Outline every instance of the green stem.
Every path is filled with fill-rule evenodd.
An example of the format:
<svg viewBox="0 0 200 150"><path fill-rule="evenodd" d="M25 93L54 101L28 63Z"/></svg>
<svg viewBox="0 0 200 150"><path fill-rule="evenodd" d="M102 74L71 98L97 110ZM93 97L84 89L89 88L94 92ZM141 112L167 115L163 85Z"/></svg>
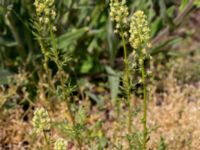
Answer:
<svg viewBox="0 0 200 150"><path fill-rule="evenodd" d="M146 150L147 136L148 129L147 128L147 96L146 81L146 75L143 56L142 53L140 57L141 65L141 72L142 76L143 90L143 150Z"/></svg>
<svg viewBox="0 0 200 150"><path fill-rule="evenodd" d="M123 44L124 56L125 70L127 69L127 51L125 39L123 31L122 31L121 35Z"/></svg>
<svg viewBox="0 0 200 150"><path fill-rule="evenodd" d="M58 68L58 74L60 75L60 79L62 90L64 95L67 100L66 99L67 107L67 111L70 118L70 123L71 121L73 125L75 124L75 120L71 110L70 105L68 98L68 94L66 94L65 90L66 86L65 88L65 83L63 75L62 76L63 69L60 63L59 62L59 55L57 47L56 39L53 33L52 28L51 26L50 36L51 34L51 41L53 46L53 50L55 58L54 61L56 64Z"/></svg>
<svg viewBox="0 0 200 150"><path fill-rule="evenodd" d="M47 83L49 84L50 88L51 91L54 92L56 91L55 87L52 81L51 71L48 67L48 60L49 62L48 53L48 48L45 44L45 41L42 39L44 38L41 32L42 32L42 31L41 27L43 26L39 21L39 26L40 28L38 30L38 37L37 35L39 46L40 44L41 51L44 56L44 64L43 64L45 72L46 72L47 76L47 81L48 79ZM37 20L39 20L39 17L36 13Z"/></svg>
<svg viewBox="0 0 200 150"><path fill-rule="evenodd" d="M123 32L122 30L121 35L123 44L124 56L124 63L125 67L124 74L125 72L124 77L125 90L127 99L128 107L128 132L131 133L132 119L131 101L130 85L129 80L130 74L129 70L129 66L127 56L127 51L125 39Z"/></svg>
<svg viewBox="0 0 200 150"><path fill-rule="evenodd" d="M45 132L46 131L43 131L45 142L48 150L50 150L50 145L49 140Z"/></svg>
<svg viewBox="0 0 200 150"><path fill-rule="evenodd" d="M65 89L65 85L61 70L59 69L60 78L62 90L63 90L63 93L66 99L67 111L70 118L70 121L73 125L74 127L75 122L74 115L73 117L72 111L70 107L69 99L68 98L68 94L66 94Z"/></svg>
<svg viewBox="0 0 200 150"><path fill-rule="evenodd" d="M80 138L78 136L77 139L79 150L82 150L82 143Z"/></svg>
<svg viewBox="0 0 200 150"><path fill-rule="evenodd" d="M39 38L39 42L41 49L41 50L44 56L44 65L43 63L45 71L47 75L47 79L48 81L47 82L50 86L51 91L53 91L54 93L55 89L55 88L51 81L52 81L51 77L51 73L49 68L48 67L48 61L49 59L46 53L47 53L47 52L44 45L43 41L40 39Z"/></svg>

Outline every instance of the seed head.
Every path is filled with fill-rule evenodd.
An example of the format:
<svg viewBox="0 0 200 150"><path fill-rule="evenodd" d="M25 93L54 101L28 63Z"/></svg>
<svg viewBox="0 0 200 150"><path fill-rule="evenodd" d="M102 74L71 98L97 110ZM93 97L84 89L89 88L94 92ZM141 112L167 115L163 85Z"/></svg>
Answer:
<svg viewBox="0 0 200 150"><path fill-rule="evenodd" d="M46 130L49 130L50 128L50 120L47 110L46 110L43 108L37 108L34 113L34 116L32 120L33 130L33 132L37 134L41 133Z"/></svg>
<svg viewBox="0 0 200 150"><path fill-rule="evenodd" d="M129 33L130 31L130 36L129 41L131 45L134 49L137 49L143 47L147 47L145 46L149 45L150 34L150 30L148 26L147 18L143 11L139 10L137 11L133 14L133 15L131 19L130 28Z"/></svg>

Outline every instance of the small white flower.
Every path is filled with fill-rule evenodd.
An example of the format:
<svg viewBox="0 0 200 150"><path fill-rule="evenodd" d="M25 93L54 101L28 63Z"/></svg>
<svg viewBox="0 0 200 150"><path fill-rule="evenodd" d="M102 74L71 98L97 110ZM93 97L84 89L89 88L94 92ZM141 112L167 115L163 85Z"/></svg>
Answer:
<svg viewBox="0 0 200 150"><path fill-rule="evenodd" d="M57 30L56 26L53 26L52 30L54 31L58 31Z"/></svg>
<svg viewBox="0 0 200 150"><path fill-rule="evenodd" d="M149 45L150 34L150 30L148 26L147 18L143 11L139 10L137 11L136 11L133 15L131 19L130 30L129 29L130 34L130 38L129 39L131 46L135 49L142 48L144 45L145 47Z"/></svg>
<svg viewBox="0 0 200 150"><path fill-rule="evenodd" d="M56 1L52 0L35 0L34 5L36 9L36 13L39 19L38 21L41 23L42 27L42 31L45 31L47 34L48 32L51 28L50 29L50 24L52 27L56 17L56 14L54 2Z"/></svg>
<svg viewBox="0 0 200 150"><path fill-rule="evenodd" d="M44 23L47 24L49 23L49 18L44 18Z"/></svg>
<svg viewBox="0 0 200 150"><path fill-rule="evenodd" d="M50 128L50 120L48 112L43 108L37 108L34 112L34 116L32 120L33 130L33 132L37 134L41 133L46 130L49 130Z"/></svg>
<svg viewBox="0 0 200 150"><path fill-rule="evenodd" d="M128 22L128 19L127 18L129 14L128 11L128 7L126 5L126 0L122 0L120 3L118 0L110 0L110 17L112 21L116 23L115 29L119 31L118 32L126 26Z"/></svg>

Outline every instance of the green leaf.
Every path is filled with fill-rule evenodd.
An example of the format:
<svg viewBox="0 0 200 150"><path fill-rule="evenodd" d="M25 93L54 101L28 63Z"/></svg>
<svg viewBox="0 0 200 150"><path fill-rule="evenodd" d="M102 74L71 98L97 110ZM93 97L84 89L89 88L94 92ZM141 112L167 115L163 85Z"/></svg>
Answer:
<svg viewBox="0 0 200 150"><path fill-rule="evenodd" d="M97 105L99 108L103 108L105 106L104 103L103 98L101 96L97 95L96 94L89 91L86 91L85 94L90 97L93 101L97 103Z"/></svg>
<svg viewBox="0 0 200 150"><path fill-rule="evenodd" d="M81 73L87 73L92 69L93 65L93 59L90 57L88 57L83 63L80 70Z"/></svg>
<svg viewBox="0 0 200 150"><path fill-rule="evenodd" d="M108 45L109 57L110 63L113 67L115 59L117 52L117 42L115 37L113 33L113 26L111 20L108 20L107 29L107 33L106 31L107 35L107 39Z"/></svg>
<svg viewBox="0 0 200 150"><path fill-rule="evenodd" d="M111 92L111 97L112 101L116 102L117 97L119 90L119 84L120 80L119 78L119 74L112 69L111 67L107 66L106 67L106 71L108 74L109 87Z"/></svg>
<svg viewBox="0 0 200 150"><path fill-rule="evenodd" d="M155 21L151 23L151 37L154 37L157 33L161 27L162 25L161 19L159 16Z"/></svg>
<svg viewBox="0 0 200 150"><path fill-rule="evenodd" d="M182 0L180 7L179 6L179 11L182 12L185 8L189 1L190 0Z"/></svg>
<svg viewBox="0 0 200 150"><path fill-rule="evenodd" d="M166 150L167 148L167 146L166 145L163 137L161 137L159 142L158 149L156 150Z"/></svg>
<svg viewBox="0 0 200 150"><path fill-rule="evenodd" d="M167 40L154 47L155 48L151 49L150 54L153 55L160 53L167 53L167 51L163 51L163 49L164 49L168 46L175 45L179 43L179 41L180 43L182 39L177 37L173 37L173 38Z"/></svg>
<svg viewBox="0 0 200 150"><path fill-rule="evenodd" d="M98 145L99 143L98 147L100 150L105 149L105 148L108 143L108 142L107 138L103 137L102 138L101 137L99 141Z"/></svg>
<svg viewBox="0 0 200 150"><path fill-rule="evenodd" d="M172 27L173 29L174 25L173 18L172 20L174 10L170 7L171 8L167 8L166 3L164 0L159 0L160 11L162 12L160 12L161 18L162 18L164 23L169 25L171 29Z"/></svg>
<svg viewBox="0 0 200 150"><path fill-rule="evenodd" d="M200 6L200 0L196 0L194 3L195 6L199 8Z"/></svg>
<svg viewBox="0 0 200 150"><path fill-rule="evenodd" d="M83 27L83 28L72 30L74 31L68 32L64 34L59 37L58 37L57 41L58 39L58 48L61 49L65 48L69 46L75 42L87 32L88 30L87 28Z"/></svg>
<svg viewBox="0 0 200 150"><path fill-rule="evenodd" d="M14 47L17 46L17 42L4 39L5 38L0 37L0 46L10 47Z"/></svg>

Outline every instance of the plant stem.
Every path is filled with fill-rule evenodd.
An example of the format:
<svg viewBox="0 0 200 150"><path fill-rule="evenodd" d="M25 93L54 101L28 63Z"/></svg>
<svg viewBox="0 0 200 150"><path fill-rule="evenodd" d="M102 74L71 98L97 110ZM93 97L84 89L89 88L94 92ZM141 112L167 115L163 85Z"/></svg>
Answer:
<svg viewBox="0 0 200 150"><path fill-rule="evenodd" d="M80 138L78 136L77 139L79 150L82 150L82 143Z"/></svg>
<svg viewBox="0 0 200 150"><path fill-rule="evenodd" d="M41 49L41 50L44 56L44 62L43 66L44 64L44 69L47 75L47 79L48 81L47 82L50 86L51 91L53 91L54 93L55 89L54 86L51 81L52 81L51 77L51 73L49 68L48 67L48 61L49 59L46 53L47 53L47 52L44 45L43 41L40 39L39 38L39 42Z"/></svg>
<svg viewBox="0 0 200 150"><path fill-rule="evenodd" d="M75 119L71 109L70 104L68 97L69 96L67 92L66 91L65 83L63 74L64 70L63 71L62 65L59 61L59 54L57 46L57 42L54 34L52 28L51 24L50 27L50 32L51 42L53 47L54 57L54 61L56 64L58 68L58 73L60 80L61 85L63 94L64 95L64 99L66 99L67 113L67 114L69 118L67 118L70 123L72 123L73 128L75 124ZM82 149L82 147L81 140L77 136L77 140L79 147L80 150Z"/></svg>
<svg viewBox="0 0 200 150"><path fill-rule="evenodd" d="M73 116L69 101L68 96L68 94L66 94L65 89L65 85L63 77L61 72L59 70L60 74L59 72L60 76L60 79L63 92L64 95L66 99L67 110L69 117L70 121L73 125L74 127L75 121L74 116Z"/></svg>
<svg viewBox="0 0 200 150"><path fill-rule="evenodd" d="M130 74L128 61L127 56L127 50L126 46L125 37L123 32L122 30L121 35L123 44L124 56L124 63L125 67L124 74L124 78L125 90L127 99L128 109L128 132L131 133L132 117L131 102L130 84L129 81Z"/></svg>
<svg viewBox="0 0 200 150"><path fill-rule="evenodd" d="M75 120L71 110L70 105L68 98L68 94L66 94L65 90L66 86L65 88L65 83L64 78L62 74L63 70L62 67L59 62L59 54L57 49L57 45L55 39L55 38L52 32L51 33L51 38L53 45L55 58L54 61L56 64L58 68L58 73L60 76L60 80L63 93L64 97L68 100L66 100L67 110L68 115L70 120L69 120L73 125L75 124Z"/></svg>
<svg viewBox="0 0 200 150"><path fill-rule="evenodd" d="M143 55L142 53L140 57L141 63L141 72L142 76L143 90L143 150L146 150L147 136L147 96L146 81L146 75L144 63Z"/></svg>
<svg viewBox="0 0 200 150"><path fill-rule="evenodd" d="M50 150L50 145L49 140L45 132L46 131L43 131L45 142L46 142L47 150Z"/></svg>

